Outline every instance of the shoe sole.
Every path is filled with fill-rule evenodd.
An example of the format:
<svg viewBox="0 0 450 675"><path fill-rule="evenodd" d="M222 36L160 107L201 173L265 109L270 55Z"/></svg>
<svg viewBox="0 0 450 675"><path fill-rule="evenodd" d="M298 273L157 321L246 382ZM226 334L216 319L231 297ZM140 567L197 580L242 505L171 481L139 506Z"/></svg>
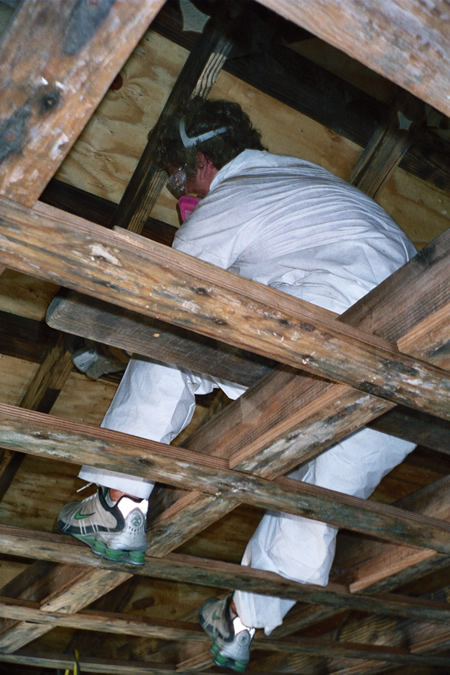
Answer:
<svg viewBox="0 0 450 675"><path fill-rule="evenodd" d="M106 561L121 564L127 564L135 566L143 566L145 562L145 552L133 550L119 550L108 547L105 543L98 540L95 537L87 535L80 535L62 532L76 539L89 546L92 552L95 556L100 557Z"/></svg>
<svg viewBox="0 0 450 675"><path fill-rule="evenodd" d="M248 662L242 662L226 656L221 653L219 647L214 641L210 649L210 652L213 656L215 664L220 667L226 667L231 669L237 672L245 672Z"/></svg>

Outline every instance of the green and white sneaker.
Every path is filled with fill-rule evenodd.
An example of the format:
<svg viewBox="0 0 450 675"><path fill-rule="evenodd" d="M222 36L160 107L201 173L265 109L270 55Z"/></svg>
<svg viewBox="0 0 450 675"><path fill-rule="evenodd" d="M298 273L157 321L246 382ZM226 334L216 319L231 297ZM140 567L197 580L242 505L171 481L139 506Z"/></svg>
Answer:
<svg viewBox="0 0 450 675"><path fill-rule="evenodd" d="M222 601L212 597L204 602L199 611L199 619L201 627L212 641L211 651L216 665L229 668L238 672L244 672L250 659L250 649L255 629L246 627L241 623L238 616L231 608L231 594Z"/></svg>
<svg viewBox="0 0 450 675"><path fill-rule="evenodd" d="M99 487L97 493L79 502L72 502L65 505L59 515L57 526L59 532L70 535L90 546L94 554L103 557L106 561L140 565L144 564L146 545L146 520L148 505L148 500L123 496L113 506L108 503L108 488Z"/></svg>

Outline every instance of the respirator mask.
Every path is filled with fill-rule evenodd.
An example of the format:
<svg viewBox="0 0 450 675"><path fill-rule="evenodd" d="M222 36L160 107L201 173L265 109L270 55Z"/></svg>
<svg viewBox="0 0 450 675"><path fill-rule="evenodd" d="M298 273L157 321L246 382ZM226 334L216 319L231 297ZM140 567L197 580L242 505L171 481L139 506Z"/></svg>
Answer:
<svg viewBox="0 0 450 675"><path fill-rule="evenodd" d="M186 194L187 186L187 176L185 168L180 168L171 175L167 183L167 189L178 199L177 203L182 223L190 215L202 198L196 195Z"/></svg>

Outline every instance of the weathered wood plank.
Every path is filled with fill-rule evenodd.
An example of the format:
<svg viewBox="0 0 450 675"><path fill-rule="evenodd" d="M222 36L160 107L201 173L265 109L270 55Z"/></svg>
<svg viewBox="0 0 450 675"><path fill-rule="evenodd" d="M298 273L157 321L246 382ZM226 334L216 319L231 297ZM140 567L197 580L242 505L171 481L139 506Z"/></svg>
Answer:
<svg viewBox="0 0 450 675"><path fill-rule="evenodd" d="M344 555L348 561L347 571L338 575L333 575L333 579L348 583L352 592L362 591L368 589L372 592L383 592L388 591L423 573L436 567L436 572L439 563L445 564L444 560L438 560L432 551L420 551L407 547L399 546L395 547L378 542L368 540L346 548ZM446 521L450 521L450 477L447 476L409 496L396 502L395 506L441 519ZM340 568L343 564L342 557L335 562Z"/></svg>
<svg viewBox="0 0 450 675"><path fill-rule="evenodd" d="M56 329L126 350L128 352L151 358L248 386L254 385L267 373L274 362L246 351L229 348L211 339L155 319L138 314L88 296L69 291L64 297L57 296L49 306L47 314L47 324Z"/></svg>
<svg viewBox="0 0 450 675"><path fill-rule="evenodd" d="M156 127L188 101L190 97L196 94L206 98L232 47L234 39L233 34L237 26L227 15L226 4L221 4L212 19L208 22L194 49L190 53L174 86L171 91L158 121ZM167 179L167 173L159 169L153 162L155 146L155 135L151 134L135 170L125 190L118 208L113 219L113 225L124 227L131 231L140 233ZM216 66L211 74L211 63Z"/></svg>
<svg viewBox="0 0 450 675"><path fill-rule="evenodd" d="M60 212L40 206L39 213L3 201L0 212L3 223L0 227L2 259L8 266L67 286L147 315L153 315L201 333L329 378L340 381L372 394L444 417L449 415L447 404L447 386L439 370L401 355L386 342L330 319L326 311L275 290L247 280L202 261L128 233L111 232L78 219ZM53 241L52 252L43 246L49 240Z"/></svg>
<svg viewBox="0 0 450 675"><path fill-rule="evenodd" d="M85 611L67 616L61 613L53 612L47 615L41 611L38 603L12 600L0 597L0 616L26 621L41 622L46 625L66 627L99 632L130 635L167 640L191 640L202 643L209 641L199 625L178 622L148 619L144 617L135 617L107 612ZM428 655L423 657L412 653L411 649L344 642L333 642L311 638L297 637L292 640L272 640L265 638L255 638L252 648L267 651L277 651L287 653L307 653L317 655L357 658L370 658L411 665L430 664L438 666L447 664L446 657Z"/></svg>
<svg viewBox="0 0 450 675"><path fill-rule="evenodd" d="M84 672L96 673L101 673L105 675L123 675L125 672L128 675L177 675L178 671L170 666L166 666L148 661L138 661L114 659L99 659L91 657L88 660L84 658L82 663ZM0 656L0 661L6 663L17 664L39 668L43 668L73 670L74 664L73 658L69 655L52 652L43 652L23 653L19 652L15 654L7 654ZM211 671L204 671L204 675L216 675ZM185 675L189 675L188 670Z"/></svg>
<svg viewBox="0 0 450 675"><path fill-rule="evenodd" d="M371 540L346 541L344 546L342 540L338 538L338 548L331 574L332 582L349 583L350 590L357 593L362 591L376 593L392 591L399 585L430 572L438 573L440 566L448 566L450 559L444 556L436 556L433 552L405 547L395 547ZM398 501L396 505L416 512L425 513L448 520L450 507L448 487L450 480L448 476ZM291 611L283 625L276 629L274 636L285 636L310 626L315 623L338 616L342 611L335 612L329 607L316 605L305 607L300 605Z"/></svg>
<svg viewBox="0 0 450 675"><path fill-rule="evenodd" d="M366 147L352 171L349 181L351 183L373 198L384 183L398 165L417 135L425 118L425 106L423 102L402 92L393 105L387 120L376 132Z"/></svg>
<svg viewBox="0 0 450 675"><path fill-rule="evenodd" d="M450 111L448 96L448 77L450 66L446 28L445 4L426 5L418 0L409 0L400 4L368 0L363 0L357 4L350 0L344 0L331 4L325 0L309 0L299 3L288 0L257 0L263 4L318 36L423 100L447 115Z"/></svg>
<svg viewBox="0 0 450 675"><path fill-rule="evenodd" d="M176 554L170 554L162 560L147 556L144 566L132 569L133 574L220 588L245 590L251 592L290 598L312 604L322 604L396 616L402 616L407 618L441 622L448 622L449 604L398 595L385 595L378 597L362 594L350 594L343 585L333 584L323 587L295 583L273 573L228 563ZM65 536L48 534L0 525L0 551L11 554L39 559L123 572L130 572L129 566L106 562L92 555L85 546Z"/></svg>
<svg viewBox="0 0 450 675"><path fill-rule="evenodd" d="M3 93L0 97L0 112L2 145L1 160L0 194L29 205L34 203L54 173L103 96L107 88L164 2L164 0L131 0L127 2L113 2L80 3L75 0L68 0L63 3L49 3L42 0L27 0L22 3L2 41L0 53L0 77Z"/></svg>
<svg viewBox="0 0 450 675"><path fill-rule="evenodd" d="M439 520L425 517L321 488L287 478L279 478L273 482L228 469L227 460L201 455L194 452L85 424L70 422L55 417L0 404L0 444L7 449L21 449L25 452L52 459L58 459L78 464L85 464L142 476L184 489L186 485L226 501L230 498L256 506L306 516L352 530L361 531L392 541L425 548L432 548L441 553L450 553L450 526Z"/></svg>
<svg viewBox="0 0 450 675"><path fill-rule="evenodd" d="M129 573L110 570L86 569L62 564L45 576L46 581L41 583L45 594L38 593L40 609L43 613L56 611L71 614L91 603L131 577ZM4 626L0 636L0 649L6 653L13 652L48 632L51 627L44 621L39 622L29 621L25 618L19 619L20 623ZM19 594L26 598L29 594L29 589L27 588ZM35 571L40 574L39 568ZM35 585L31 582L31 588ZM20 602L24 601L22 596Z"/></svg>

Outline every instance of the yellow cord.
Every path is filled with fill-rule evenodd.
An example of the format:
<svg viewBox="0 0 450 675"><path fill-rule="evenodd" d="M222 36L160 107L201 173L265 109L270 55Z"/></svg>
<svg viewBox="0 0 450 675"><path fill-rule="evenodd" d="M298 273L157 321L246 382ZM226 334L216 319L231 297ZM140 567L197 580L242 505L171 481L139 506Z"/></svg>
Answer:
<svg viewBox="0 0 450 675"><path fill-rule="evenodd" d="M75 649L73 652L74 663L73 666L73 675L80 675L79 664L79 655L78 650ZM70 669L66 669L64 675L71 675L71 671Z"/></svg>

